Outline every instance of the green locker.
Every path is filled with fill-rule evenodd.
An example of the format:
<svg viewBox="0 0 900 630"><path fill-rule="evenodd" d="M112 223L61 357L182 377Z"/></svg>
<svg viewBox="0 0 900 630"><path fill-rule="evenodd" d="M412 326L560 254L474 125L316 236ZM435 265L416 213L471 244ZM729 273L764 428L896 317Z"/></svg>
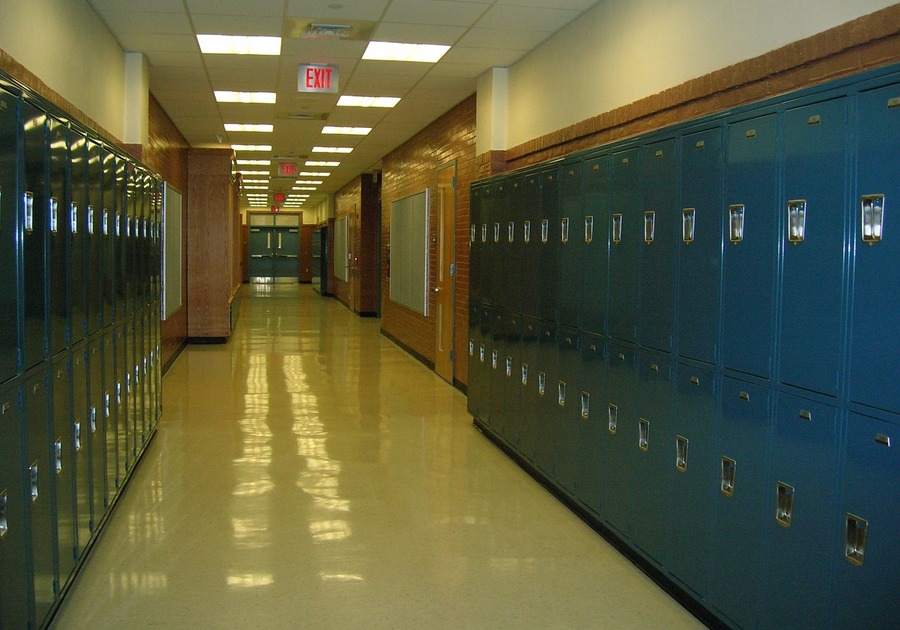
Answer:
<svg viewBox="0 0 900 630"><path fill-rule="evenodd" d="M126 322L122 322L115 327L114 346L114 385L112 395L112 402L116 409L113 413L117 423L117 444L118 478L120 485L130 471L134 459L131 447L132 423L130 415L129 394L130 375L128 365L128 339Z"/></svg>
<svg viewBox="0 0 900 630"><path fill-rule="evenodd" d="M609 333L611 337L628 342L635 342L639 305L640 271L644 217L641 181L640 148L632 148L614 152L611 157L610 222L608 228L610 242L609 257Z"/></svg>
<svg viewBox="0 0 900 630"><path fill-rule="evenodd" d="M605 334L607 330L608 311L609 267L609 244L607 228L610 222L609 197L609 156L605 154L587 158L583 165L583 233L580 237L583 241L583 265L581 294L582 300L581 316L583 329L594 333ZM574 229L579 226L573 226L569 229Z"/></svg>
<svg viewBox="0 0 900 630"><path fill-rule="evenodd" d="M582 325L582 292L584 268L583 252L586 247L582 231L584 214L582 205L583 189L582 161L578 159L562 163L559 167L559 275L558 279L559 293L558 315L560 324L577 327Z"/></svg>
<svg viewBox="0 0 900 630"><path fill-rule="evenodd" d="M608 399L607 382L607 343L605 337L595 334L583 333L581 347L579 384L574 393L578 395L579 426L577 451L575 455L578 468L576 482L578 499L589 508L597 517L601 516L603 501L603 465L602 452L604 435L608 431L606 410L603 403Z"/></svg>
<svg viewBox="0 0 900 630"><path fill-rule="evenodd" d="M71 272L71 284L69 292L71 316L71 325L70 332L72 344L77 344L86 338L87 325L86 318L86 267L88 222L86 209L88 204L87 181L87 166L86 139L73 128L70 132L70 196L69 213L70 221L69 261Z"/></svg>
<svg viewBox="0 0 900 630"><path fill-rule="evenodd" d="M102 147L97 140L87 139L87 203L86 212L87 230L85 243L86 247L86 260L85 264L86 278L86 307L87 337L95 333L103 326L103 298L102 294L103 260L102 210L103 202L103 162Z"/></svg>
<svg viewBox="0 0 900 630"><path fill-rule="evenodd" d="M48 178L47 273L48 300L47 311L49 316L48 329L48 346L50 356L54 356L65 350L70 342L70 318L67 292L71 282L68 266L67 243L70 227L68 167L69 163L68 130L65 124L52 116L48 116L47 140L48 144Z"/></svg>
<svg viewBox="0 0 900 630"><path fill-rule="evenodd" d="M116 268L115 235L115 213L118 207L118 200L119 194L116 175L119 157L106 146L102 154L102 195L101 228L100 235L102 255L102 274L101 278L102 312L101 316L104 327L110 326L115 320L115 272Z"/></svg>
<svg viewBox="0 0 900 630"><path fill-rule="evenodd" d="M24 479L23 446L22 435L24 430L20 416L20 380L16 377L0 385L0 568L0 628L27 628L30 616L30 603L26 551L26 498L23 493Z"/></svg>
<svg viewBox="0 0 900 630"><path fill-rule="evenodd" d="M580 453L579 447L581 415L581 389L579 385L581 378L581 335L579 329L569 326L560 326L558 334L556 378L554 392L557 401L554 423L556 428L552 436L554 455L553 467L557 484L574 496L577 489L576 485L579 469L578 457Z"/></svg>
<svg viewBox="0 0 900 630"><path fill-rule="evenodd" d="M503 229L507 242L507 256L503 265L506 269L507 281L507 303L511 312L522 313L524 306L523 268L522 263L524 251L523 235L524 201L524 181L522 175L508 178L507 185L506 204L507 214L506 225Z"/></svg>
<svg viewBox="0 0 900 630"><path fill-rule="evenodd" d="M72 348L72 425L75 456L75 496L76 504L78 557L82 556L92 535L91 520L91 469L89 433L88 372L89 353L87 345L83 341Z"/></svg>
<svg viewBox="0 0 900 630"><path fill-rule="evenodd" d="M23 173L20 218L22 229L21 241L23 266L22 271L24 328L23 369L27 370L39 364L47 354L48 321L47 304L47 266L48 212L49 198L47 190L48 162L46 147L47 116L45 112L26 100L22 107L22 122L24 137L22 161L24 169Z"/></svg>
<svg viewBox="0 0 900 630"><path fill-rule="evenodd" d="M541 199L540 222L537 233L538 239L538 273L534 280L539 287L538 306L539 317L543 320L551 322L558 322L558 315L560 290L559 281L559 256L561 244L561 236L559 206L559 176L557 167L544 168L540 173L541 183Z"/></svg>
<svg viewBox="0 0 900 630"><path fill-rule="evenodd" d="M103 357L102 340L98 335L88 341L88 390L87 435L91 473L91 525L92 535L96 532L107 508L106 495L106 431L103 404Z"/></svg>
<svg viewBox="0 0 900 630"><path fill-rule="evenodd" d="M106 475L105 483L106 489L107 505L111 504L123 481L121 473L118 437L119 433L119 427L117 414L118 410L114 400L116 379L115 332L113 327L105 328L102 335L102 359L103 369L101 385L101 407L105 430Z"/></svg>
<svg viewBox="0 0 900 630"><path fill-rule="evenodd" d="M559 403L557 385L559 380L558 365L558 350L557 345L558 335L557 324L539 319L538 328L538 350L536 366L535 383L537 393L535 445L534 463L552 480L556 475L555 466L557 454L556 434L558 430L558 413Z"/></svg>
<svg viewBox="0 0 900 630"><path fill-rule="evenodd" d="M123 159L117 163L115 176L116 182L116 205L112 219L111 227L113 242L108 253L112 256L111 260L112 270L115 276L113 283L114 289L114 319L116 323L124 322L127 312L127 250L126 225L130 195L129 180L129 170L131 166Z"/></svg>
<svg viewBox="0 0 900 630"><path fill-rule="evenodd" d="M20 300L17 278L20 251L18 235L20 228L18 208L17 172L19 143L18 136L18 117L20 102L18 96L0 87L0 281L5 288L0 294L0 321L6 322L0 329L0 384L16 376L20 358L19 335L20 316L19 312Z"/></svg>
<svg viewBox="0 0 900 630"><path fill-rule="evenodd" d="M490 223L488 227L488 245L491 249L491 260L495 262L490 267L491 278L490 282L491 292L490 299L492 304L505 312L511 310L510 297L510 286L513 282L510 275L506 273L506 263L510 258L512 242L509 237L509 210L508 206L509 182L506 178L500 178L490 186Z"/></svg>
<svg viewBox="0 0 900 630"><path fill-rule="evenodd" d="M526 459L530 462L534 461L537 442L538 412L539 396L538 392L539 352L539 321L536 317L523 317L522 330L521 355L521 363L519 372L520 400L521 410L519 424L518 451Z"/></svg>
<svg viewBox="0 0 900 630"><path fill-rule="evenodd" d="M541 179L539 171L528 171L523 176L523 183L524 189L522 203L521 235L522 247L521 270L522 297L523 303L522 310L525 317L538 317L540 312L541 292L541 284L538 277L538 272L541 262L541 234L542 204Z"/></svg>
<svg viewBox="0 0 900 630"><path fill-rule="evenodd" d="M625 539L630 538L630 524L633 498L633 485L632 480L638 440L639 419L637 413L637 352L634 346L611 341L609 345L608 374L608 393L605 423L606 429L600 454L602 470L601 477L603 500L603 520Z"/></svg>
<svg viewBox="0 0 900 630"><path fill-rule="evenodd" d="M75 498L75 459L73 435L71 389L72 366L70 353L64 353L53 360L51 368L52 392L52 440L55 480L55 522L58 569L58 584L62 585L66 583L74 571L77 557Z"/></svg>

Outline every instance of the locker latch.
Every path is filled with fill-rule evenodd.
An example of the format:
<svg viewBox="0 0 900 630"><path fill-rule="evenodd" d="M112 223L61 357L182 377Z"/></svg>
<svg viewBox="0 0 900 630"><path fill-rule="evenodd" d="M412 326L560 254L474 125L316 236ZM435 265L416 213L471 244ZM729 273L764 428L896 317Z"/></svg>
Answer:
<svg viewBox="0 0 900 630"><path fill-rule="evenodd" d="M655 211L645 211L644 216L644 241L647 245L653 243L655 236L655 221L656 215Z"/></svg>
<svg viewBox="0 0 900 630"><path fill-rule="evenodd" d="M868 524L866 520L847 512L845 527L845 557L847 561L856 566L862 566L864 561Z"/></svg>
<svg viewBox="0 0 900 630"><path fill-rule="evenodd" d="M807 206L806 200L792 200L788 202L787 210L788 228L788 241L792 244L798 244L804 241L805 233Z"/></svg>
<svg viewBox="0 0 900 630"><path fill-rule="evenodd" d="M733 496L735 489L736 467L736 461L730 458L722 456L721 460L720 479L720 490L724 496L729 497Z"/></svg>
<svg viewBox="0 0 900 630"><path fill-rule="evenodd" d="M469 356L474 356L474 342L473 340L469 340Z"/></svg>
<svg viewBox="0 0 900 630"><path fill-rule="evenodd" d="M475 224L471 224L470 229L470 244L475 242L476 236L476 226Z"/></svg>
<svg viewBox="0 0 900 630"><path fill-rule="evenodd" d="M558 381L558 403L560 407L565 407L566 401L566 386L567 388L566 382L562 381Z"/></svg>
<svg viewBox="0 0 900 630"><path fill-rule="evenodd" d="M505 363L505 372L507 377L512 377L512 372L513 360L511 356L507 356Z"/></svg>
<svg viewBox="0 0 900 630"><path fill-rule="evenodd" d="M531 224L530 220L523 221L523 240L525 244L530 243L531 231Z"/></svg>
<svg viewBox="0 0 900 630"><path fill-rule="evenodd" d="M25 209L24 228L27 233L33 232L33 221L34 217L33 198L33 193L27 190L24 195Z"/></svg>
<svg viewBox="0 0 900 630"><path fill-rule="evenodd" d="M622 236L622 231L623 215L620 213L615 213L612 217L612 242L615 244L620 244Z"/></svg>
<svg viewBox="0 0 900 630"><path fill-rule="evenodd" d="M511 245L514 241L515 229L515 222L509 222L508 225L508 241Z"/></svg>
<svg viewBox="0 0 900 630"><path fill-rule="evenodd" d="M728 210L729 216L729 241L735 244L742 242L744 235L745 206L742 204L730 205Z"/></svg>
<svg viewBox="0 0 900 630"><path fill-rule="evenodd" d="M526 387L528 383L528 365L523 363L521 367L521 384Z"/></svg>
<svg viewBox="0 0 900 630"><path fill-rule="evenodd" d="M549 220L543 219L541 222L541 240L542 244L547 244L549 237Z"/></svg>
<svg viewBox="0 0 900 630"><path fill-rule="evenodd" d="M589 418L590 397L590 393L582 391L581 396L581 417L585 420Z"/></svg>
<svg viewBox="0 0 900 630"><path fill-rule="evenodd" d="M539 372L538 377L538 394L542 397L545 393L546 383L546 374L543 372Z"/></svg>
<svg viewBox="0 0 900 630"><path fill-rule="evenodd" d="M569 239L569 218L561 218L561 240L562 244L567 244Z"/></svg>
<svg viewBox="0 0 900 630"><path fill-rule="evenodd" d="M608 406L608 430L610 434L615 434L617 430L617 411L618 413L617 405L610 403Z"/></svg>
<svg viewBox="0 0 900 630"><path fill-rule="evenodd" d="M641 451L646 452L649 450L649 439L650 421L641 417L639 420L639 439L638 446Z"/></svg>
<svg viewBox="0 0 900 630"><path fill-rule="evenodd" d="M869 245L874 245L882 240L882 236L884 213L884 205L885 199L883 194L876 194L874 195L865 195L861 197L861 227L862 241Z"/></svg>
<svg viewBox="0 0 900 630"><path fill-rule="evenodd" d="M696 211L695 208L684 208L682 211L682 239L684 244L690 244L694 242L695 226L695 215Z"/></svg>
<svg viewBox="0 0 900 630"><path fill-rule="evenodd" d="M78 206L76 202L72 202L70 205L70 210L71 214L70 218L71 222L71 230L72 234L78 234Z"/></svg>
<svg viewBox="0 0 900 630"><path fill-rule="evenodd" d="M776 485L776 521L783 527L790 527L792 519L793 502L795 491L794 487L779 481Z"/></svg>
<svg viewBox="0 0 900 630"><path fill-rule="evenodd" d="M687 467L689 444L688 438L678 435L676 438L676 459L675 466L678 471L683 472L687 472Z"/></svg>
<svg viewBox="0 0 900 630"><path fill-rule="evenodd" d="M50 213L49 221L50 223L50 231L54 234L58 233L58 202L55 197L51 197L49 201Z"/></svg>
<svg viewBox="0 0 900 630"><path fill-rule="evenodd" d="M0 494L0 540L8 533L8 495L6 490L3 490Z"/></svg>
<svg viewBox="0 0 900 630"><path fill-rule="evenodd" d="M593 237L593 222L594 224L593 216L586 216L584 222L584 239L586 244L591 244Z"/></svg>

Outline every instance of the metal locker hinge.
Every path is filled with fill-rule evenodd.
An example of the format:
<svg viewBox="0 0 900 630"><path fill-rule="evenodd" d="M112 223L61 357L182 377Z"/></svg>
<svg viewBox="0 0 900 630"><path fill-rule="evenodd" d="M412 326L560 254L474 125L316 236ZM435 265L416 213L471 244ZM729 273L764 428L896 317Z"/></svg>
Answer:
<svg viewBox="0 0 900 630"><path fill-rule="evenodd" d="M456 264L454 263L450 263L449 273L450 277L454 277L456 274Z"/></svg>

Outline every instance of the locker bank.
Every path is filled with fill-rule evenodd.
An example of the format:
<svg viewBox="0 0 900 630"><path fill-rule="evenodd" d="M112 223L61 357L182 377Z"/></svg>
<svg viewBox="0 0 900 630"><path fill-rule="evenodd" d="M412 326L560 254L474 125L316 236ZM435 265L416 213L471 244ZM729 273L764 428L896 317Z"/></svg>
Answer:
<svg viewBox="0 0 900 630"><path fill-rule="evenodd" d="M289 0L264 3L134 2L127 12L111 0L43 0L27 7L0 2L0 543L0 628L178 625L304 627L582 627L889 628L900 620L900 339L895 208L900 190L900 7L882 1L760 4L497 0L480 2L379 0L364 7ZM251 85L266 62L219 62L197 48L195 35L216 25L247 35L282 35L278 106L254 105L253 122L275 122L269 197L261 206L240 163L251 156L238 135L175 108L210 87ZM324 122L354 123L334 102L354 90L402 95L397 113L359 115L375 127L403 134L377 143L376 158L310 167L315 149L298 146L279 156L278 137L317 137ZM410 232L392 226L391 213L425 190L421 308L393 293L411 264L399 255ZM416 63L359 60L366 41L402 36L450 46L431 71ZM297 63L342 68L335 94L295 95ZM298 183L285 175L298 163L334 179L297 206L275 207ZM203 76L171 69L190 55L203 59ZM205 511L185 520L170 512L180 502ZM183 215L169 211L173 192L184 196ZM241 105L215 105L224 123ZM361 156L374 142L347 140ZM299 242L304 228L314 236L308 253ZM450 189L437 175L452 168Z"/></svg>

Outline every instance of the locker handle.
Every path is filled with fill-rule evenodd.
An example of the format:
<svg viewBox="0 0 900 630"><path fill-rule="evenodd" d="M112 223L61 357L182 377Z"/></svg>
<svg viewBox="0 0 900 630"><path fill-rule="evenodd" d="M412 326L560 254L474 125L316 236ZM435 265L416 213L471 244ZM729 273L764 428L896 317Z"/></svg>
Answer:
<svg viewBox="0 0 900 630"><path fill-rule="evenodd" d="M723 495L727 497L734 496L736 475L736 461L730 458L722 456L721 460L720 475L720 490Z"/></svg>
<svg viewBox="0 0 900 630"><path fill-rule="evenodd" d="M481 241L483 244L487 242L487 225L485 222L481 227Z"/></svg>
<svg viewBox="0 0 900 630"><path fill-rule="evenodd" d="M689 442L688 438L678 435L676 438L676 458L675 467L680 472L687 472L687 462L688 458Z"/></svg>
<svg viewBox="0 0 900 630"><path fill-rule="evenodd" d="M78 206L77 202L71 202L70 207L70 212L71 230L72 234L78 234Z"/></svg>
<svg viewBox="0 0 900 630"><path fill-rule="evenodd" d="M471 224L470 229L470 244L475 242L476 236L476 226L475 224Z"/></svg>
<svg viewBox="0 0 900 630"><path fill-rule="evenodd" d="M55 471L57 475L61 474L62 470L62 443L59 438L54 444L54 459Z"/></svg>
<svg viewBox="0 0 900 630"><path fill-rule="evenodd" d="M613 244L619 244L622 238L623 216L621 213L615 213L612 217L612 240Z"/></svg>
<svg viewBox="0 0 900 630"><path fill-rule="evenodd" d="M586 420L589 419L590 397L590 393L582 391L581 396L581 417Z"/></svg>
<svg viewBox="0 0 900 630"><path fill-rule="evenodd" d="M567 244L569 240L569 218L561 218L561 240L562 244Z"/></svg>
<svg viewBox="0 0 900 630"><path fill-rule="evenodd" d="M111 414L110 395L107 391L104 395L104 417L109 418Z"/></svg>
<svg viewBox="0 0 900 630"><path fill-rule="evenodd" d="M515 227L515 222L508 222L508 241L510 244L514 243Z"/></svg>
<svg viewBox="0 0 900 630"><path fill-rule="evenodd" d="M539 372L538 377L538 393L541 397L545 395L546 387L546 374L543 372Z"/></svg>
<svg viewBox="0 0 900 630"><path fill-rule="evenodd" d="M492 369L496 370L498 366L498 354L497 350L493 350L492 352L491 359L491 365Z"/></svg>
<svg viewBox="0 0 900 630"><path fill-rule="evenodd" d="M546 218L541 221L541 240L542 244L547 244L549 237L549 222Z"/></svg>
<svg viewBox="0 0 900 630"><path fill-rule="evenodd" d="M499 243L500 239L500 224L501 223L497 222L494 225L494 241L495 243Z"/></svg>
<svg viewBox="0 0 900 630"><path fill-rule="evenodd" d="M474 342L473 340L469 340L469 356L474 356Z"/></svg>
<svg viewBox="0 0 900 630"><path fill-rule="evenodd" d="M868 523L866 520L847 512L845 524L845 557L849 563L855 566L862 566L864 561L867 537Z"/></svg>
<svg viewBox="0 0 900 630"><path fill-rule="evenodd" d="M81 422L77 420L74 424L74 440L75 448L76 452L81 450L82 445L81 438Z"/></svg>
<svg viewBox="0 0 900 630"><path fill-rule="evenodd" d="M874 245L882 240L885 197L882 193L872 195L863 195L861 198L861 229L862 241L870 246Z"/></svg>
<svg viewBox="0 0 900 630"><path fill-rule="evenodd" d="M32 192L26 191L24 195L25 210L24 227L26 233L33 233L33 228L34 210L33 205L34 201Z"/></svg>
<svg viewBox="0 0 900 630"><path fill-rule="evenodd" d="M115 236L117 237L121 236L121 215L119 210L117 209L115 219Z"/></svg>
<svg viewBox="0 0 900 630"><path fill-rule="evenodd" d="M787 207L788 235L788 240L791 244L796 245L804 241L805 237L805 233L807 210L807 203L805 199L789 200Z"/></svg>
<svg viewBox="0 0 900 630"><path fill-rule="evenodd" d="M610 434L615 434L617 430L617 418L618 412L617 405L610 403L608 405L608 430Z"/></svg>
<svg viewBox="0 0 900 630"><path fill-rule="evenodd" d="M31 488L31 492L30 493L32 502L36 501L39 496L39 470L38 463L34 462L29 468L29 476Z"/></svg>
<svg viewBox="0 0 900 630"><path fill-rule="evenodd" d="M51 197L49 201L50 214L49 218L50 226L50 231L55 234L58 233L58 202L55 197Z"/></svg>
<svg viewBox="0 0 900 630"><path fill-rule="evenodd" d="M731 243L736 244L741 243L744 237L745 207L743 204L735 204L729 206L728 210L729 218L729 239Z"/></svg>
<svg viewBox="0 0 900 630"><path fill-rule="evenodd" d="M506 368L505 372L507 377L511 377L512 375L512 370L513 360L511 356L507 356L506 359L506 363L505 361Z"/></svg>
<svg viewBox="0 0 900 630"><path fill-rule="evenodd" d="M586 244L591 244L593 239L593 222L594 224L593 216L586 216L584 222L584 239Z"/></svg>
<svg viewBox="0 0 900 630"><path fill-rule="evenodd" d="M558 403L560 407L565 407L566 401L566 390L567 384L563 381L558 381Z"/></svg>
<svg viewBox="0 0 900 630"><path fill-rule="evenodd" d="M526 387L528 383L528 365L523 363L521 367L521 384Z"/></svg>
<svg viewBox="0 0 900 630"><path fill-rule="evenodd" d="M695 208L684 208L682 211L682 242L688 245L694 243L695 227L695 218L696 212Z"/></svg>
<svg viewBox="0 0 900 630"><path fill-rule="evenodd" d="M267 249L271 249L271 233L267 233Z"/></svg>
<svg viewBox="0 0 900 630"><path fill-rule="evenodd" d="M91 434L95 434L97 429L96 414L96 407L91 406L90 413L89 428Z"/></svg>
<svg viewBox="0 0 900 630"><path fill-rule="evenodd" d="M94 233L94 209L92 205L88 205L88 213L87 217L88 223L88 234L92 236Z"/></svg>
<svg viewBox="0 0 900 630"><path fill-rule="evenodd" d="M787 528L791 526L793 503L795 491L794 487L780 481L776 485L776 520L780 526Z"/></svg>
<svg viewBox="0 0 900 630"><path fill-rule="evenodd" d="M481 363L485 363L486 352L484 344L480 344L479 355L479 359Z"/></svg>
<svg viewBox="0 0 900 630"><path fill-rule="evenodd" d="M523 240L525 244L530 243L531 233L531 220L526 220L523 224Z"/></svg>
<svg viewBox="0 0 900 630"><path fill-rule="evenodd" d="M0 540L8 533L8 495L5 489L0 494Z"/></svg>
<svg viewBox="0 0 900 630"><path fill-rule="evenodd" d="M639 439L638 443L639 449L643 452L647 452L649 449L649 439L650 421L641 417L639 420Z"/></svg>
<svg viewBox="0 0 900 630"><path fill-rule="evenodd" d="M876 434L875 438L875 442L883 446L890 448L891 446L891 440L890 436L883 434Z"/></svg>
<svg viewBox="0 0 900 630"><path fill-rule="evenodd" d="M647 244L652 244L655 237L655 221L656 215L655 211L644 211L644 242Z"/></svg>
<svg viewBox="0 0 900 630"><path fill-rule="evenodd" d="M108 218L109 212L107 208L104 208L102 212L102 232L103 236L109 236L108 222Z"/></svg>

